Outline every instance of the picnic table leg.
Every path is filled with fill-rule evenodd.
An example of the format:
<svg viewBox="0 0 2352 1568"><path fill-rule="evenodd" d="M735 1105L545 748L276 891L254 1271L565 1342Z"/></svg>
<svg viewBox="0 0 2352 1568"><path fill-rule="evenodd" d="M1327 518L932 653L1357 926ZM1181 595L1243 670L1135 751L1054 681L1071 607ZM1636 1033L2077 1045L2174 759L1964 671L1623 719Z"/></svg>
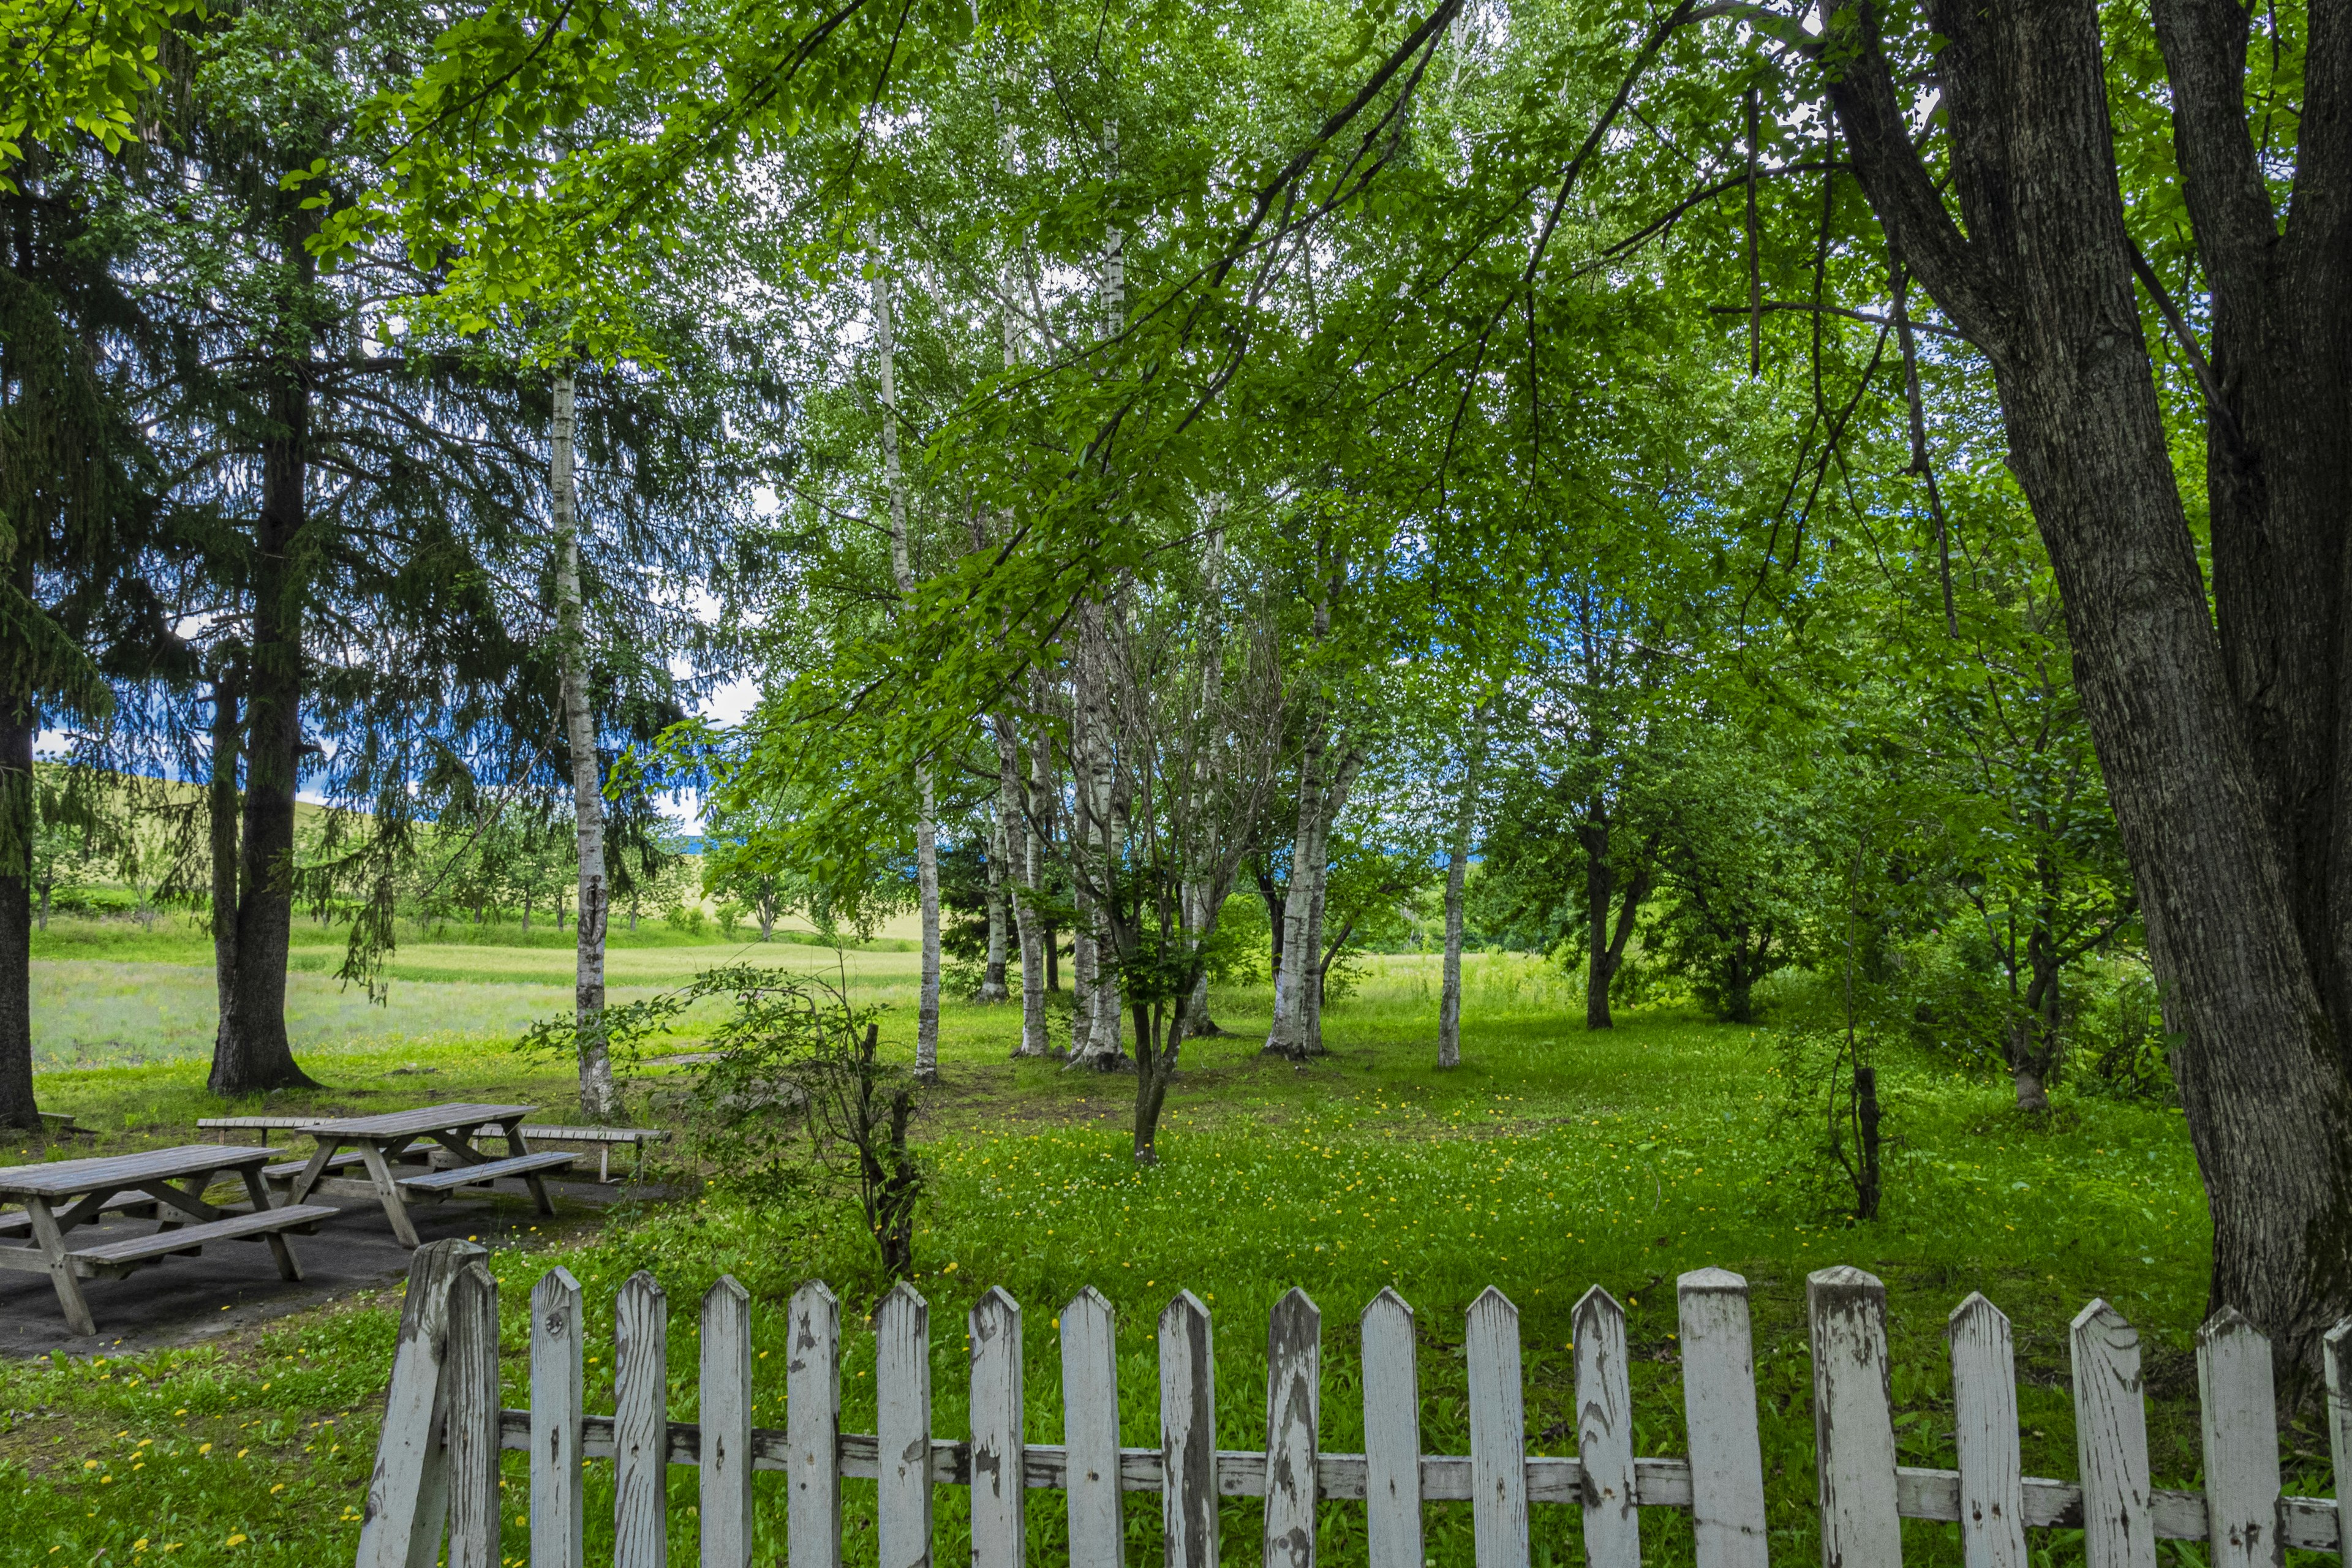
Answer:
<svg viewBox="0 0 2352 1568"><path fill-rule="evenodd" d="M281 1232L273 1231L265 1234L264 1239L268 1242L282 1279L298 1282L303 1278L299 1263L286 1235ZM274 1207L266 1184L257 1167L247 1167L241 1172L255 1213L261 1213Z"/></svg>
<svg viewBox="0 0 2352 1568"><path fill-rule="evenodd" d="M23 1200L37 1244L44 1252L52 1281L68 1326L79 1335L95 1335L95 1323L65 1247L62 1235L46 1199L28 1194Z"/></svg>
<svg viewBox="0 0 2352 1568"><path fill-rule="evenodd" d="M287 1203L292 1205L306 1204L331 1161L341 1145L329 1139L320 1139L311 1158L289 1184Z"/></svg>
<svg viewBox="0 0 2352 1568"><path fill-rule="evenodd" d="M414 1250L421 1244L407 1214L404 1196L397 1186L383 1149L373 1141L360 1140L356 1146L382 1200L395 1238L407 1248Z"/></svg>
<svg viewBox="0 0 2352 1568"><path fill-rule="evenodd" d="M540 1172L532 1171L525 1173L524 1178L541 1214L545 1216L553 1216L556 1211Z"/></svg>

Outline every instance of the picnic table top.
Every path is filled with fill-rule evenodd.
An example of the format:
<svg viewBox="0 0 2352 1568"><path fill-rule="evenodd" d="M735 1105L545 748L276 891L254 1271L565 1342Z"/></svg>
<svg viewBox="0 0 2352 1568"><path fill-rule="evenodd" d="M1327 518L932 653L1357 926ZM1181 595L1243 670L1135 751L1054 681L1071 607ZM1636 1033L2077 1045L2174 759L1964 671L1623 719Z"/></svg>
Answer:
<svg viewBox="0 0 2352 1568"><path fill-rule="evenodd" d="M0 1198L29 1195L48 1198L78 1195L106 1188L258 1165L278 1157L281 1152L271 1148L195 1144L123 1154L0 1168Z"/></svg>
<svg viewBox="0 0 2352 1568"><path fill-rule="evenodd" d="M492 1121L505 1122L519 1120L538 1107L530 1105L465 1103L448 1103L366 1117L306 1121L297 1130L309 1135L367 1139L397 1137L438 1131L449 1131Z"/></svg>

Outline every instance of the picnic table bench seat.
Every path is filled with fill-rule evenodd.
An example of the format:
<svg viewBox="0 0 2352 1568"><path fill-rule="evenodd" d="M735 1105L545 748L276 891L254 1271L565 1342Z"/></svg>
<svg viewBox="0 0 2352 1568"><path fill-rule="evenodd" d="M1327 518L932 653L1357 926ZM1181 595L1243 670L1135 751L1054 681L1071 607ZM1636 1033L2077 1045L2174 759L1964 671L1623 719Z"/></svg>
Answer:
<svg viewBox="0 0 2352 1568"><path fill-rule="evenodd" d="M78 1275L115 1274L174 1255L197 1255L207 1241L258 1240L268 1236L290 1231L314 1231L319 1221L334 1217L341 1212L331 1205L304 1205L265 1209L236 1215L224 1219L159 1231L148 1235L73 1249L68 1255Z"/></svg>
<svg viewBox="0 0 2352 1568"><path fill-rule="evenodd" d="M396 1184L404 1192L414 1194L443 1194L472 1184L569 1168L581 1156L559 1152L544 1152L488 1161L481 1163L459 1165L399 1180Z"/></svg>

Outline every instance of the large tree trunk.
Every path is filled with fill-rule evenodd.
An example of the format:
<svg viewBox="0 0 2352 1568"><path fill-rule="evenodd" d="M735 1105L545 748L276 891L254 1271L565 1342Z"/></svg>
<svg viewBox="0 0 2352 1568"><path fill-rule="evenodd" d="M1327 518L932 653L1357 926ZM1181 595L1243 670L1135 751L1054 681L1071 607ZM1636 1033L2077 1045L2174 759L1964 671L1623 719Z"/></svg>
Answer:
<svg viewBox="0 0 2352 1568"><path fill-rule="evenodd" d="M582 595L574 452L574 381L567 371L555 379L553 430L553 501L558 552L556 582L562 705L573 784L579 916L575 934L575 1016L582 1114L593 1123L614 1114L616 1095L605 1027L605 942L608 911L601 777L594 721L586 689L587 646ZM561 931L562 902L559 894L557 925Z"/></svg>
<svg viewBox="0 0 2352 1568"><path fill-rule="evenodd" d="M1022 1036L1024 1053L1043 1057L1051 1051L1045 1004L1053 965L1053 932L1033 900L1044 875L1045 837L1049 833L1045 767L1046 748L1040 738L1032 744L1029 788L1024 795L1018 773L1017 738L1008 721L1004 733L1016 742L1013 775L1000 781L1000 790L1010 794L1022 809L1021 900L1016 907L1024 990Z"/></svg>
<svg viewBox="0 0 2352 1568"><path fill-rule="evenodd" d="M1585 852L1588 966L1586 999L1588 1030L1613 1028L1610 992L1652 882L1656 837L1648 840L1620 888L1614 831L1605 802L1597 797L1590 801L1576 833Z"/></svg>
<svg viewBox="0 0 2352 1568"><path fill-rule="evenodd" d="M915 1076L919 1083L937 1083L941 958L935 782L928 763L916 770L919 809L916 828L919 908L920 911L920 979ZM874 303L880 363L881 426L895 586L903 598L915 589L905 481L900 464L896 404L894 285L887 271L877 268L874 287Z"/></svg>
<svg viewBox="0 0 2352 1568"><path fill-rule="evenodd" d="M294 1062L284 1019L290 933L297 790L301 754L306 585L298 558L307 515L307 440L311 412L307 390L289 371L272 397L275 429L263 443L262 491L253 556L252 639L246 665L246 781L229 1008L222 1015L208 1085L215 1094L232 1097L316 1085Z"/></svg>
<svg viewBox="0 0 2352 1568"><path fill-rule="evenodd" d="M1462 950L1464 929L1464 906L1469 853L1475 828L1481 775L1491 707L1483 701L1475 710L1461 798L1458 803L1453 840L1450 846L1444 899L1444 932L1437 1066L1447 1070L1460 1064L1460 1026L1462 998Z"/></svg>
<svg viewBox="0 0 2352 1568"><path fill-rule="evenodd" d="M2211 1304L2236 1306L2273 1336L2285 1369L2315 1370L2321 1336L2352 1307L2352 1091L2345 1073L2347 839L2341 805L2347 762L2347 567L2341 478L2310 494L2297 467L2347 462L2345 289L2352 160L2352 28L2341 5L2314 6L2295 216L2284 239L2231 226L2228 211L2263 199L2243 142L2242 53L2210 44L2220 11L2207 0L2157 0L2155 10L2174 77L2182 168L2210 280L2232 357L2221 387L2226 421L2266 481L2251 517L2240 479L2217 463L2213 550L2224 633L2217 635L2175 481L2140 324L2113 152L2096 6L2090 0L1935 0L1965 238L1909 142L1908 107L1876 46L1874 7L1858 10L1858 53L1830 81L1858 176L1901 256L1994 366L2012 461L2050 553L2066 606L2079 687L2150 928L2153 962L2186 1038L2173 1061L2215 1225ZM2239 261L2263 268L2278 293L2249 300Z"/></svg>
<svg viewBox="0 0 2352 1568"><path fill-rule="evenodd" d="M242 730L234 663L225 655L214 676L208 790L212 933L215 945L217 1020L226 1020L232 1011L236 970L236 920L239 899L238 874L238 816L240 799L237 781Z"/></svg>
<svg viewBox="0 0 2352 1568"><path fill-rule="evenodd" d="M9 706L0 711L0 809L8 818L0 831L9 838L9 863L0 869L0 1127L37 1131L40 1128L33 1076L29 984L31 909L26 869L37 826L33 752L39 719L30 693L18 693L5 700ZM18 574L20 581L29 576L29 553L19 553L28 569Z"/></svg>

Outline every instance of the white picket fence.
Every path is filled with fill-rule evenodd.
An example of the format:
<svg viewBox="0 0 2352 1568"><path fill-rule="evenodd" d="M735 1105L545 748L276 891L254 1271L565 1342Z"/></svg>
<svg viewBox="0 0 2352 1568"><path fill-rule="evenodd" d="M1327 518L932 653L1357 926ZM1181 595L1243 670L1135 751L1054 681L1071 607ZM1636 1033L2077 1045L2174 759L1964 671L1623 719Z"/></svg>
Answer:
<svg viewBox="0 0 2352 1568"><path fill-rule="evenodd" d="M943 1438L932 1431L929 1308L902 1282L875 1311L877 1433L839 1431L840 1309L823 1283L803 1286L790 1304L784 1430L753 1427L749 1295L726 1278L700 1303L700 1424L666 1418L667 1299L649 1275L632 1277L616 1301L614 1415L585 1414L581 1289L558 1268L531 1293L530 1409L500 1409L496 1283L467 1243L424 1247L414 1268L359 1550L359 1568L433 1568L446 1539L448 1568L501 1568L499 1449L528 1450L531 1568L583 1568L583 1460L615 1463L615 1568L667 1568L667 1466L698 1466L700 1568L748 1568L754 1469L787 1474L789 1568L839 1568L845 1479L874 1482L879 1568L930 1568L934 1487L970 1487L972 1568L1019 1568L1030 1489L1065 1492L1073 1565L1123 1568L1122 1492L1160 1491L1168 1568L1217 1568L1221 1496L1264 1498L1263 1562L1279 1568L1312 1568L1319 1501L1361 1501L1371 1568L1423 1568L1423 1505L1469 1500L1477 1568L1526 1568L1532 1504L1577 1505L1591 1568L1633 1568L1642 1562L1642 1508L1689 1510L1699 1568L1765 1568L1768 1539L1746 1281L1712 1268L1679 1279L1679 1340L1689 1458L1634 1456L1623 1311L1604 1289L1589 1290L1573 1314L1577 1458L1527 1453L1517 1308L1491 1288L1467 1310L1470 1455L1422 1453L1413 1310L1386 1289L1360 1314L1366 1453L1320 1450L1320 1312L1296 1289L1272 1310L1264 1450L1216 1450L1212 1314L1184 1291L1160 1316L1160 1446L1120 1447L1113 1309L1089 1288L1061 1310L1064 1443L1025 1441L1021 1307L997 1289L970 1312L971 1436ZM2021 1476L2010 1321L1977 1294L1949 1318L1958 1469L1899 1466L1892 1420L1883 1285L1861 1270L1835 1267L1808 1279L1822 1553L1825 1568L1875 1568L1900 1563L1902 1518L1959 1523L1968 1568L2027 1568L2029 1527L2081 1527L2090 1568L2154 1568L2159 1538L2200 1542L2212 1568L2280 1564L2284 1547L2339 1552L2337 1502L2283 1495L2269 1344L2243 1318L2225 1310L2198 1334L2205 1492L2151 1489L2137 1331L2108 1304L2094 1300L2071 1325L2081 1486ZM2352 1453L2345 1369L2350 1322L2327 1340L2329 1412L2339 1496Z"/></svg>

